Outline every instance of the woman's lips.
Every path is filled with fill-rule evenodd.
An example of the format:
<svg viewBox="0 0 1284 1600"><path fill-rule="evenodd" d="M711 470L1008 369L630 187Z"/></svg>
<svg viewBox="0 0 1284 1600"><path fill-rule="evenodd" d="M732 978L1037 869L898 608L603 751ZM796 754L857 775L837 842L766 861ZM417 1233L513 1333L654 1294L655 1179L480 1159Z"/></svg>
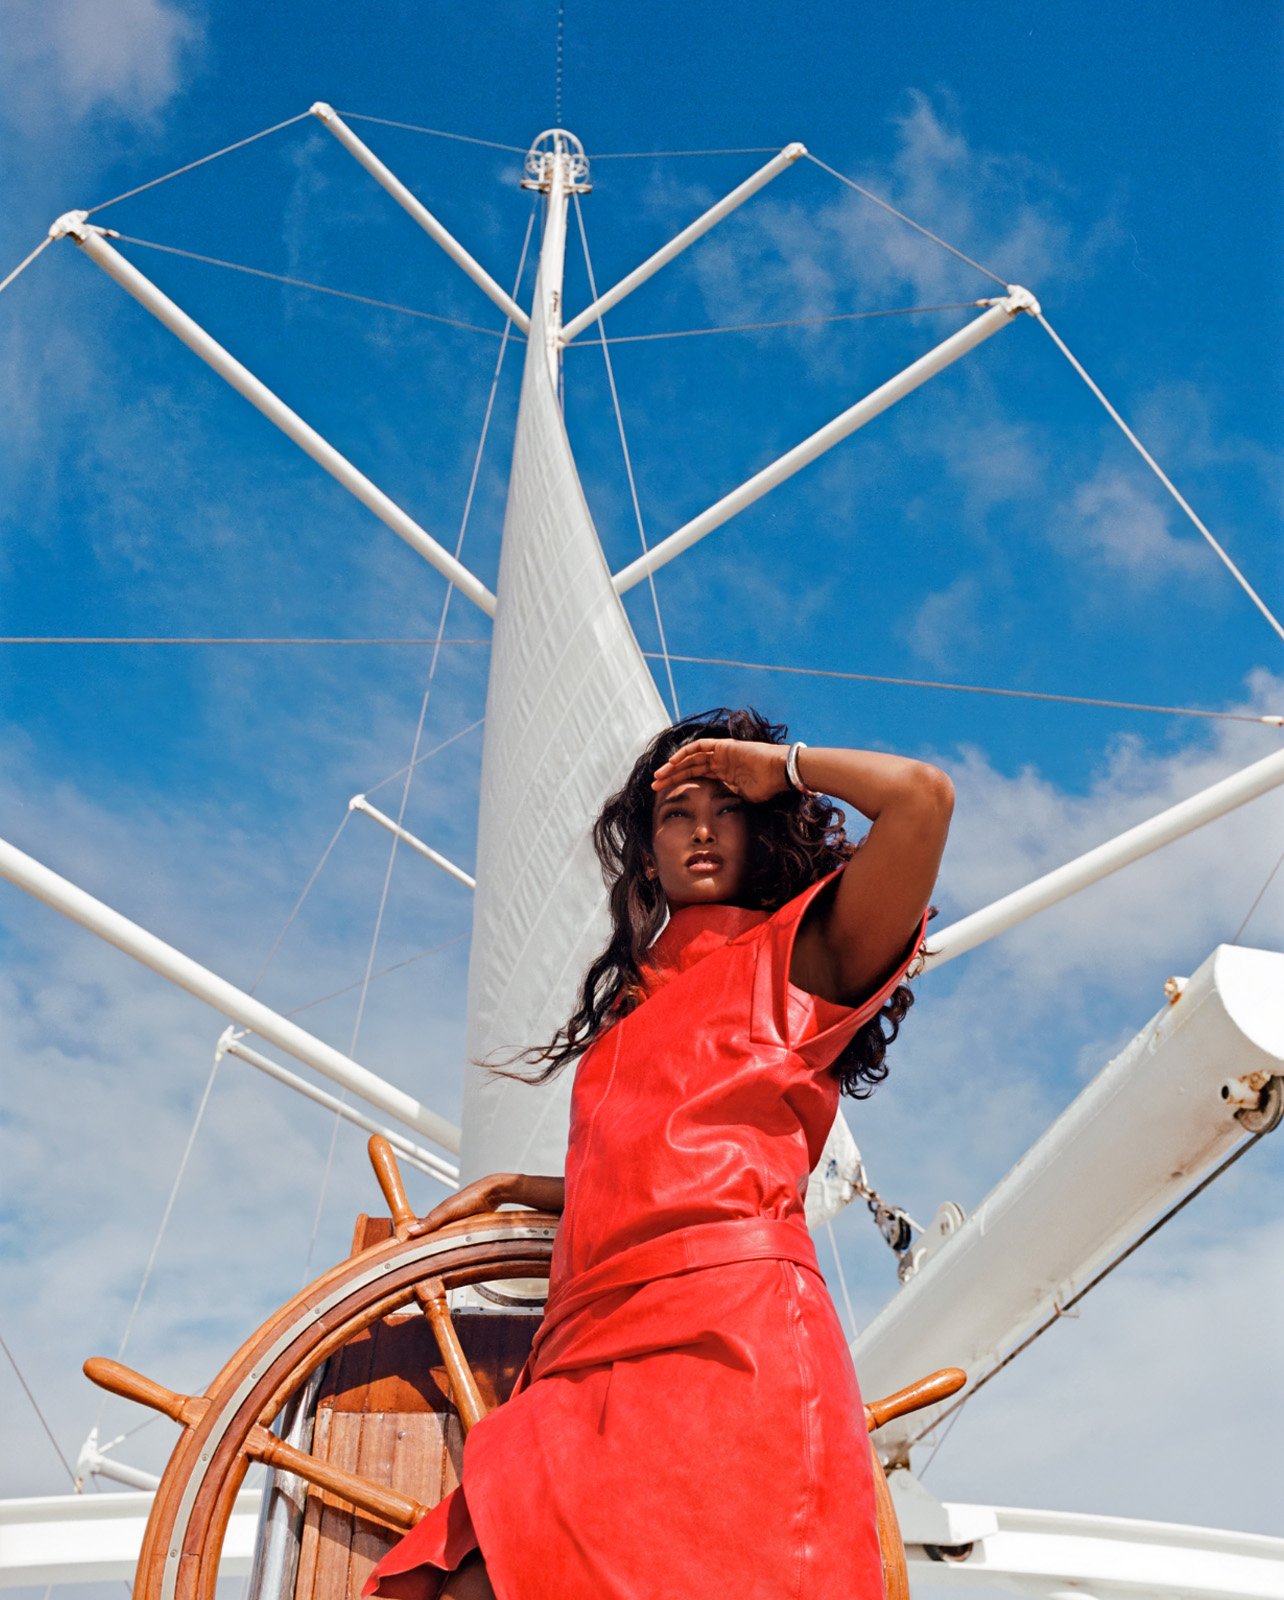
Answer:
<svg viewBox="0 0 1284 1600"><path fill-rule="evenodd" d="M695 873L711 873L720 870L723 864L721 856L710 853L699 853L688 858L686 865L687 869Z"/></svg>

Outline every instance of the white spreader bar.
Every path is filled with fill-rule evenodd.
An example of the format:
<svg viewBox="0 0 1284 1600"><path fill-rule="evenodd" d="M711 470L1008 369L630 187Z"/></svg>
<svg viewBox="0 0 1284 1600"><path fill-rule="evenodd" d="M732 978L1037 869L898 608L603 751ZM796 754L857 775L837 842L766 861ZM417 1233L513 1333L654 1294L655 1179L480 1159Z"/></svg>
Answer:
<svg viewBox="0 0 1284 1600"><path fill-rule="evenodd" d="M50 230L52 237L70 236L83 252L356 498L490 617L495 614L495 595L395 503L106 241L102 230L87 222L84 212L68 212Z"/></svg>
<svg viewBox="0 0 1284 1600"><path fill-rule="evenodd" d="M0 839L0 875L226 1016L344 1087L384 1113L453 1152L460 1150L460 1129L402 1091L122 915L7 842Z"/></svg>
<svg viewBox="0 0 1284 1600"><path fill-rule="evenodd" d="M335 110L325 102L316 102L309 109L384 189L523 333L529 332L529 317L504 290L413 194L346 124Z"/></svg>
<svg viewBox="0 0 1284 1600"><path fill-rule="evenodd" d="M1006 298L996 301L988 310L707 509L615 575L613 585L621 595L820 456L1010 323L1021 312L1038 313L1038 304L1027 290L1012 285Z"/></svg>
<svg viewBox="0 0 1284 1600"><path fill-rule="evenodd" d="M364 813L397 838L447 874L471 890L476 888L475 878L419 839L412 833L372 805L363 794L358 794L349 801L349 810Z"/></svg>
<svg viewBox="0 0 1284 1600"><path fill-rule="evenodd" d="M354 1107L305 1080L244 1043L242 1037L234 1027L228 1027L221 1036L216 1047L216 1056L231 1055L249 1064L319 1105L368 1132L382 1135L406 1161L451 1189L458 1189L458 1168L410 1141L402 1135L358 1111Z"/></svg>
<svg viewBox="0 0 1284 1600"><path fill-rule="evenodd" d="M563 344L568 344L582 331L690 246L782 172L807 153L805 146L796 142L789 145L723 199L713 206L614 286L564 325L561 336Z"/></svg>
<svg viewBox="0 0 1284 1600"><path fill-rule="evenodd" d="M991 939L1093 883L1236 808L1284 784L1284 750L1239 771L989 905L929 936L930 953L925 958L924 969L949 961Z"/></svg>

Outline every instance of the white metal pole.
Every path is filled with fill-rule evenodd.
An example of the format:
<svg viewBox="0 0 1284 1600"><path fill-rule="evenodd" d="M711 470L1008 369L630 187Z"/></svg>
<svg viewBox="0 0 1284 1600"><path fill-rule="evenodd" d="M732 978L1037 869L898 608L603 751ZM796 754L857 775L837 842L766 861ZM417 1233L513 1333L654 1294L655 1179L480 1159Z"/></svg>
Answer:
<svg viewBox="0 0 1284 1600"><path fill-rule="evenodd" d="M230 1027L222 1035L217 1046L219 1054L230 1054L258 1069L291 1089L368 1132L382 1135L403 1158L425 1173L452 1189L458 1187L458 1168L412 1142L402 1135L358 1111L354 1107L305 1080L244 1043Z"/></svg>
<svg viewBox="0 0 1284 1600"><path fill-rule="evenodd" d="M554 152L548 163L549 182L546 220L541 246L537 291L543 296L545 333L550 374L556 393L560 379L562 351L562 305L568 204L568 160L565 143L556 129L553 134Z"/></svg>
<svg viewBox="0 0 1284 1600"><path fill-rule="evenodd" d="M505 315L524 333L529 332L529 318L511 297L344 122L337 112L325 102L317 102L309 109L385 190L482 290Z"/></svg>
<svg viewBox="0 0 1284 1600"><path fill-rule="evenodd" d="M153 1491L161 1484L159 1476L129 1465L103 1453L100 1447L98 1431L96 1426L91 1431L82 1447L76 1463L77 1492L85 1479L91 1476L105 1477L135 1489Z"/></svg>
<svg viewBox="0 0 1284 1600"><path fill-rule="evenodd" d="M615 575L613 581L617 594L625 592L784 481L1011 322L1016 315L1034 303L1025 290L1013 289L1007 298L998 303L736 489Z"/></svg>
<svg viewBox="0 0 1284 1600"><path fill-rule="evenodd" d="M947 1365L963 1367L974 1381L1015 1348L1028 1333L1086 1291L1096 1275L1241 1143L1250 1133L1238 1114L1243 1100L1260 1105L1265 1085L1284 1070L1284 1025L1278 998L1284 991L1284 954L1222 945L1192 974L1174 1003L1169 1003L1109 1062L966 1218L938 1214L911 1258L915 1273L864 1328L851 1347L867 1393L889 1394L919 1375ZM901 1456L940 1413L940 1407L891 1421L875 1437L881 1451ZM1066 994L1065 1010L1072 1012L1079 996Z"/></svg>
<svg viewBox="0 0 1284 1600"><path fill-rule="evenodd" d="M83 252L384 523L449 580L464 595L493 617L496 598L481 582L409 516L107 242L100 230L85 222L83 213L70 213L54 226L73 239Z"/></svg>
<svg viewBox="0 0 1284 1600"><path fill-rule="evenodd" d="M683 230L677 236L566 324L562 336L564 343L569 343L585 328L647 280L807 152L802 143L792 143L729 194Z"/></svg>
<svg viewBox="0 0 1284 1600"><path fill-rule="evenodd" d="M362 812L433 864L471 890L476 888L477 880L375 807L362 794L353 797L349 803L349 810Z"/></svg>
<svg viewBox="0 0 1284 1600"><path fill-rule="evenodd" d="M1284 783L1284 751L1279 751L1222 780L1006 896L929 936L930 953L924 967L934 967L970 950L1106 876Z"/></svg>
<svg viewBox="0 0 1284 1600"><path fill-rule="evenodd" d="M383 1112L453 1152L459 1151L459 1129L405 1093L122 915L7 842L0 839L0 876L6 879L223 1014L343 1086Z"/></svg>

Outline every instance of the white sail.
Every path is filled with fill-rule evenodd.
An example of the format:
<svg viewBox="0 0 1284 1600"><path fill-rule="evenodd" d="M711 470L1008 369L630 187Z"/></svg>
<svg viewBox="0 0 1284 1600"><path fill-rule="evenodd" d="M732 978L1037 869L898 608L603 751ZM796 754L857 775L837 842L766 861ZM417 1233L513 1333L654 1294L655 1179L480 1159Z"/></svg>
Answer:
<svg viewBox="0 0 1284 1600"><path fill-rule="evenodd" d="M487 707L478 827L477 878L470 963L461 1170L463 1180L494 1170L560 1172L566 1147L571 1071L538 1088L494 1076L476 1062L548 1039L570 1013L581 976L608 938L604 886L589 836L605 795L621 783L644 743L669 721L612 582L574 464L548 360L546 307L550 254L546 243L534 299L503 535Z"/></svg>

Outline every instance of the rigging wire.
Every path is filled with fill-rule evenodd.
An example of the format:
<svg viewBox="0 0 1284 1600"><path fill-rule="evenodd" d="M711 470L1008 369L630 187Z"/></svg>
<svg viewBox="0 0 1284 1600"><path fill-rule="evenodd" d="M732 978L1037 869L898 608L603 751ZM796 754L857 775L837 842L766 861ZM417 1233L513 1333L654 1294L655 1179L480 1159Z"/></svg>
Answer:
<svg viewBox="0 0 1284 1600"><path fill-rule="evenodd" d="M1231 945L1237 945L1246 928L1256 912L1259 906L1284 862L1284 853L1282 853L1271 869L1241 923L1230 941Z"/></svg>
<svg viewBox="0 0 1284 1600"><path fill-rule="evenodd" d="M497 339L503 336L503 330L491 328L457 319L284 275L113 231L113 237L125 243L278 283L291 287L346 300L368 307L392 312L470 332L479 333Z"/></svg>
<svg viewBox="0 0 1284 1600"><path fill-rule="evenodd" d="M48 233L36 246L0 283L0 293L8 288L40 255L54 241Z"/></svg>
<svg viewBox="0 0 1284 1600"><path fill-rule="evenodd" d="M207 163L240 149L298 122L311 115L310 111L304 111L166 173L88 208L86 214L91 215L187 173Z"/></svg>
<svg viewBox="0 0 1284 1600"><path fill-rule="evenodd" d="M911 1448L934 1431L945 1419L956 1415L978 1392L1053 1326L1065 1317L1090 1293L1260 1141L1271 1129L1265 1128L1253 1134L1242 1142L1217 1167L1163 1214L1064 1303L1056 1304L1053 1313L1003 1358L978 1379L968 1391L941 1412L932 1423L908 1441Z"/></svg>
<svg viewBox="0 0 1284 1600"><path fill-rule="evenodd" d="M1249 583L1239 568L1177 489L1170 479L1040 311L1036 319L1165 488L1196 529L1201 534L1281 640L1284 641L1284 628Z"/></svg>
<svg viewBox="0 0 1284 1600"><path fill-rule="evenodd" d="M419 757L411 766L416 766L422 764L463 737L483 726L485 717L476 720L431 748ZM366 796L374 793L411 769L404 766L375 783L364 790Z"/></svg>
<svg viewBox="0 0 1284 1600"><path fill-rule="evenodd" d="M115 1358L118 1362L122 1360L155 1266L197 1138L205 1116L221 1063L220 1054L216 1048L208 1075L190 1127L187 1139L174 1176L149 1254L146 1260L135 1297L119 1342ZM100 1396L94 1424L95 1431L100 1426L109 1395L104 1391Z"/></svg>
<svg viewBox="0 0 1284 1600"><path fill-rule="evenodd" d="M440 943L371 974L370 981L374 981L440 952L457 944L468 936L466 930ZM292 1017L329 1001L347 994L360 987L363 980L359 979L337 990L282 1012L284 1017Z"/></svg>
<svg viewBox="0 0 1284 1600"><path fill-rule="evenodd" d="M1284 715L1220 711L989 686L690 655L669 652L668 661L683 663L957 692L1185 717L1242 722L1284 729ZM216 645L342 647L389 647L478 646L491 644L490 639L462 637L437 640L432 636L391 638L189 636L0 636L0 645L206 646ZM485 719L478 719L418 759L427 760L440 749L480 727ZM363 791L371 794L405 772L404 766ZM662 653L642 651L645 658L663 660Z"/></svg>
<svg viewBox="0 0 1284 1600"><path fill-rule="evenodd" d="M460 559L470 516L512 324L507 322L501 339L454 550L456 562ZM400 840L394 834L390 847L352 1030L349 1056L356 1054ZM403 827L440 654L439 644L434 645L414 735L410 759L406 767L396 819L397 827ZM312 1263L331 1174L341 1119L336 1110L332 1124L330 1141L321 1181L304 1268L305 1280ZM514 283L513 294L520 288L536 216L537 196L532 204ZM444 636L455 585L447 584L437 628L437 641ZM340 1098L346 1102L346 1089Z"/></svg>
<svg viewBox="0 0 1284 1600"><path fill-rule="evenodd" d="M949 243L874 193L840 172L810 152L806 152L806 158L854 191L871 201L959 259L1006 289L1008 285L1006 280Z"/></svg>
<svg viewBox="0 0 1284 1600"><path fill-rule="evenodd" d="M779 154L777 146L707 149L685 149L679 150L591 153L589 161L617 160L666 159L686 157Z"/></svg>
<svg viewBox="0 0 1284 1600"><path fill-rule="evenodd" d="M563 348L569 349L600 344L623 344L705 336L715 334L766 331L788 328L814 326L887 317L970 309L991 304L986 300L971 300L947 304L860 311L771 321L662 331L629 335L586 337L578 336Z"/></svg>
<svg viewBox="0 0 1284 1600"><path fill-rule="evenodd" d="M849 1339L854 1340L858 1335L859 1329L842 1263L832 1219L827 1217L824 1222L831 1248L848 1326Z"/></svg>
<svg viewBox="0 0 1284 1600"><path fill-rule="evenodd" d="M236 645L259 646L417 646L490 645L491 639L483 637L460 637L437 640L432 637L402 637L360 638L277 636L0 636L0 645L96 645L119 646L135 645L182 646Z"/></svg>
<svg viewBox="0 0 1284 1600"><path fill-rule="evenodd" d="M561 129L563 116L564 36L565 6L564 0L559 0L557 8L556 31L555 105L554 126Z"/></svg>
<svg viewBox="0 0 1284 1600"><path fill-rule="evenodd" d="M524 147L385 118L343 110L339 114L347 120L362 121L462 143L509 152L524 156L527 152Z"/></svg>
<svg viewBox="0 0 1284 1600"><path fill-rule="evenodd" d="M636 525L644 555L649 551L630 453L627 441L609 348L605 338L604 320L599 316L598 323L603 335L601 345ZM647 575L675 720L679 720L681 714L668 649L666 636L653 571ZM579 196L573 190L572 195L592 300L596 302L598 296Z"/></svg>
<svg viewBox="0 0 1284 1600"><path fill-rule="evenodd" d="M54 1434L50 1425L44 1414L13 1353L1 1334L0 1346L3 1350L47 1437L74 1486L76 1482L76 1475Z"/></svg>
<svg viewBox="0 0 1284 1600"><path fill-rule="evenodd" d="M299 896L263 960L249 988L249 994L255 994L291 926L297 917L352 815L351 809L346 809L339 825L325 848Z"/></svg>
<svg viewBox="0 0 1284 1600"><path fill-rule="evenodd" d="M1284 727L1284 715L1243 713L1130 702L1118 700L921 679L698 656L673 653L669 658L674 662L831 679L940 690L1178 716L1252 723L1277 728ZM655 652L642 652L649 658L657 658Z"/></svg>

